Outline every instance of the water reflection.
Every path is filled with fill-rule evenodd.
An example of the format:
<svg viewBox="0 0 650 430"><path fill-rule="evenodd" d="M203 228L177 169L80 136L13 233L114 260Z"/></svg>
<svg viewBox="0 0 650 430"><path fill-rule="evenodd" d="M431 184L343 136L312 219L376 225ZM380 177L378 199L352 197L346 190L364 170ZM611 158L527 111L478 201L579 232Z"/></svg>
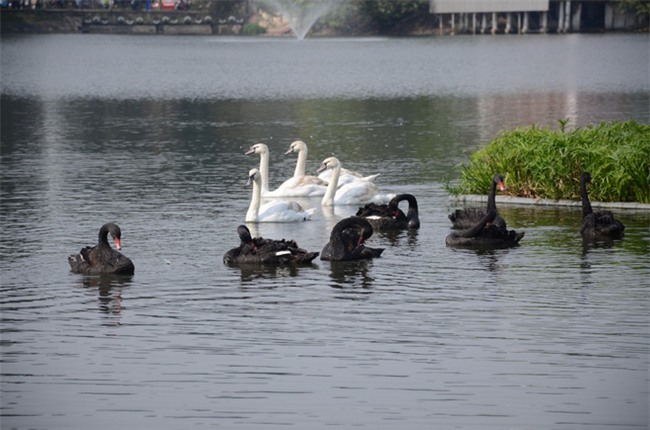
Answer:
<svg viewBox="0 0 650 430"><path fill-rule="evenodd" d="M373 286L374 278L369 273L369 267L375 263L364 260L359 261L333 261L329 262L330 266L330 277L334 282L330 284L332 288L341 289L345 289L349 287L368 289Z"/></svg>
<svg viewBox="0 0 650 430"><path fill-rule="evenodd" d="M307 265L303 266L291 265L275 266L277 265L249 264L242 264L237 266L231 266L230 269L239 273L242 284L249 284L261 279L272 279L286 277L297 277L302 270L306 270L309 268L317 268L316 264ZM268 286L268 288L276 288L282 285L280 284L273 284Z"/></svg>
<svg viewBox="0 0 650 430"><path fill-rule="evenodd" d="M96 290L98 294L98 305L100 310L105 313L115 316L120 316L122 312L122 294L124 289L131 285L133 276L107 275L87 276L80 276L80 282L83 287L93 294ZM119 325L119 321L114 323Z"/></svg>
<svg viewBox="0 0 650 430"><path fill-rule="evenodd" d="M378 240L381 240L381 244L387 243L392 246L407 245L411 247L417 245L418 241L419 230L413 229L407 230L398 230L376 231L373 233ZM404 238L406 243L402 243Z"/></svg>
<svg viewBox="0 0 650 430"><path fill-rule="evenodd" d="M584 86L566 89L548 69L526 69L530 58L558 66L519 37L491 39L457 38L389 42L417 62L437 58L441 68L421 67L411 75L409 61L388 61L384 50L354 48L355 62L343 48L335 72L312 65L315 44L325 48L333 43L322 40L309 45L265 41L259 56L237 42L231 51L210 37L208 56L202 38L140 38L26 36L17 47L3 44L0 165L0 242L3 424L10 428L24 426L26 415L34 428L111 427L141 428L232 427L314 427L315 422L337 427L482 428L514 428L527 421L548 429L564 421L566 428L647 426L648 263L650 214L621 212L627 235L611 247L580 243L580 210L505 206L498 208L510 227L527 231L519 249L492 251L454 250L444 247L449 200L442 185L465 155L506 127L546 123L569 117L581 123L620 118L648 119L647 77L604 55L603 43L620 47L620 58L643 59L629 52L628 37L583 37L596 57L624 67L628 73L606 73L608 82L641 81L610 95L590 73L603 71L585 61ZM337 155L349 169L382 174L376 181L385 191L417 194L423 224L419 232L375 233L368 246L387 248L381 259L356 262L321 262L307 267L225 266L222 254L239 243L235 228L242 223L251 197L241 175L257 164L242 154L254 142L270 143L272 188L294 172L295 159L282 154L297 137L310 144L309 172L328 156ZM129 232L129 255L139 270L133 279L85 277L69 274L66 256L80 248L106 219L117 220ZM304 206L319 208L311 221L294 225L254 224L255 236L294 239L302 248L320 252L336 222L355 213L358 206L322 208L318 198ZM518 76L477 67L488 79L465 80L462 69L432 54L443 45L464 63L478 54L517 66ZM130 61L145 70L106 67L137 49L148 61ZM299 59L281 48L305 50L310 58L286 62L292 73L277 74L278 58ZM561 54L565 38L535 38ZM406 86L379 67L367 67L384 63L397 69ZM374 400L349 403L352 396L365 390ZM200 65L204 61L221 71L217 80ZM490 90L457 94L480 83ZM109 325L126 321L117 337ZM412 44L421 45L423 56L408 52ZM516 55L502 47L517 43Z"/></svg>
<svg viewBox="0 0 650 430"><path fill-rule="evenodd" d="M502 262L505 256L509 251L509 249L503 249L499 250L476 250L476 254L479 262L488 272L495 273L503 272L504 267Z"/></svg>

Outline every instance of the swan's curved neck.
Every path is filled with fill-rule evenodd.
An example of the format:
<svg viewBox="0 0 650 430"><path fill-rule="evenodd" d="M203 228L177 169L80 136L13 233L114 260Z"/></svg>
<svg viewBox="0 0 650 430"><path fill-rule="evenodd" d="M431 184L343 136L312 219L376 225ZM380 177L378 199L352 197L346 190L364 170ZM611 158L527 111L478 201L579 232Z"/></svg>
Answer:
<svg viewBox="0 0 650 430"><path fill-rule="evenodd" d="M298 151L298 157L295 170L294 173L294 177L300 177L305 176L306 163L307 155L307 148L304 148Z"/></svg>
<svg viewBox="0 0 650 430"><path fill-rule="evenodd" d="M463 237L468 238L475 237L481 233L487 224L495 219L496 215L496 210L488 210L485 216L474 226L466 230L460 231L455 233L457 237Z"/></svg>
<svg viewBox="0 0 650 430"><path fill-rule="evenodd" d="M246 215L245 222L256 222L258 217L259 210L261 198L261 188L259 179L255 179L253 182L252 187L253 188L251 201Z"/></svg>
<svg viewBox="0 0 650 430"><path fill-rule="evenodd" d="M338 182L341 170L341 165L336 165L332 170L329 182L324 196L321 203L325 206L334 206L334 201L335 196L338 186Z"/></svg>
<svg viewBox="0 0 650 430"><path fill-rule="evenodd" d="M269 193L269 153L265 151L260 153L260 168L259 168L261 179L261 193Z"/></svg>
<svg viewBox="0 0 650 430"><path fill-rule="evenodd" d="M366 228L370 225L366 222L363 222L356 217L349 217L337 223L331 233L330 238L332 239L337 238L343 241L343 231L351 227L357 227L361 230L362 228Z"/></svg>
<svg viewBox="0 0 650 430"><path fill-rule="evenodd" d="M417 201L413 195L408 194L403 197L403 200L406 200L408 203L408 213L413 213L418 214L418 206Z"/></svg>
<svg viewBox="0 0 650 430"><path fill-rule="evenodd" d="M487 205L486 212L490 212L491 210L495 210L496 212L497 206L496 200L497 190L497 185L496 181L492 181L492 185L490 185L490 191L488 194Z"/></svg>
<svg viewBox="0 0 650 430"><path fill-rule="evenodd" d="M99 232L98 237L98 242L101 246L102 245L110 246L108 240L108 235L109 231L107 227L103 225Z"/></svg>
<svg viewBox="0 0 650 430"><path fill-rule="evenodd" d="M592 213L593 212L588 195L586 184L586 180L581 180L580 184L581 194L582 208L583 218Z"/></svg>

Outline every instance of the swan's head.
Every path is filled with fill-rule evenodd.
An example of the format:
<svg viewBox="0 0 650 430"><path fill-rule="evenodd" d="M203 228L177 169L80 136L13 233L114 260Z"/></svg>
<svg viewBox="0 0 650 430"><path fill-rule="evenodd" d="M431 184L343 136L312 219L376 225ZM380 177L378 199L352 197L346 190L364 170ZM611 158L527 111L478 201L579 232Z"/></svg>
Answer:
<svg viewBox="0 0 650 430"><path fill-rule="evenodd" d="M101 227L100 232L100 237L102 234L102 232L109 232L114 241L117 250L121 250L121 229L117 224L113 223L107 223Z"/></svg>
<svg viewBox="0 0 650 430"><path fill-rule="evenodd" d="M504 180L505 182L503 175L502 175L499 173L497 173L493 178L494 183L498 186L499 190L504 191L505 189Z"/></svg>
<svg viewBox="0 0 650 430"><path fill-rule="evenodd" d="M259 170L256 168L254 168L249 171L249 174L247 184L249 187L254 182L258 182L258 184L261 180L261 176Z"/></svg>
<svg viewBox="0 0 650 430"><path fill-rule="evenodd" d="M240 225L237 229L238 235L241 241L246 244L250 245L251 247L256 248L256 247L251 236L250 231L245 225Z"/></svg>
<svg viewBox="0 0 650 430"><path fill-rule="evenodd" d="M321 165L317 171L318 173L327 169L333 169L340 165L340 164L339 160L335 157L329 157L324 160Z"/></svg>
<svg viewBox="0 0 650 430"><path fill-rule="evenodd" d="M285 153L285 154L289 154L295 152L299 152L307 149L307 148L306 144L302 141L301 140L297 140L290 144L289 148Z"/></svg>
<svg viewBox="0 0 650 430"><path fill-rule="evenodd" d="M254 145L244 154L246 155L257 154L261 154L268 153L268 146L262 143L258 143Z"/></svg>
<svg viewBox="0 0 650 430"><path fill-rule="evenodd" d="M591 178L590 173L586 172L583 172L580 177L580 182L583 183L591 183Z"/></svg>

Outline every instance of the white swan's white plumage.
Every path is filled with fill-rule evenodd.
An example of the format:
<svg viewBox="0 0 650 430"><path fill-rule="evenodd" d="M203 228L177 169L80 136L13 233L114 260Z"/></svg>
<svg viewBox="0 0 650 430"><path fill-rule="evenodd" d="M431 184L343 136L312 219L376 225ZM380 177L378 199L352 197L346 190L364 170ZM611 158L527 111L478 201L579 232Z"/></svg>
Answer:
<svg viewBox="0 0 650 430"><path fill-rule="evenodd" d="M290 202L278 200L273 200L261 206L261 175L258 169L250 169L248 184L252 184L253 189L251 201L245 220L247 222L299 222L309 220L316 209L314 208L305 211L297 202Z"/></svg>
<svg viewBox="0 0 650 430"><path fill-rule="evenodd" d="M304 151L300 150L295 172L293 176L281 184L276 190L269 191L269 151L267 145L260 143L254 145L245 154L259 154L260 156L261 191L261 195L266 198L279 197L300 197L321 196L325 194L327 183L315 176L309 176L304 174L307 154L306 147L303 141L296 141L304 144ZM294 151L290 148L287 154Z"/></svg>
<svg viewBox="0 0 650 430"><path fill-rule="evenodd" d="M377 173L373 175L364 176L360 173L356 171L352 171L342 167L338 182L339 189L342 186L358 180L370 181L374 181L381 173ZM330 168L319 173L318 178L328 183L330 182L331 178L332 171Z"/></svg>
<svg viewBox="0 0 650 430"><path fill-rule="evenodd" d="M284 182L278 189L282 189L285 194L292 196L302 196L306 197L317 196L324 196L328 183L316 176L305 174L306 168L306 163L308 151L307 146L302 140L293 141L284 155L296 152L298 153L298 157L293 177Z"/></svg>
<svg viewBox="0 0 650 430"><path fill-rule="evenodd" d="M336 157L329 157L322 162L319 172L328 169L332 170L327 190L321 202L323 206L364 204L372 201L378 195L379 191L377 186L372 180L376 176L366 178L362 178L338 187L338 183L341 172L341 165L339 161Z"/></svg>

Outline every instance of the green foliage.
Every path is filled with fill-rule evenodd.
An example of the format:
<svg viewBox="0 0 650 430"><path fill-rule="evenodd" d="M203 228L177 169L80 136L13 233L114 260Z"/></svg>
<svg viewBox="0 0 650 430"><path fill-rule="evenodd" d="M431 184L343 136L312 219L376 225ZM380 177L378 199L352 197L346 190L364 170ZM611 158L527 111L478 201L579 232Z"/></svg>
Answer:
<svg viewBox="0 0 650 430"><path fill-rule="evenodd" d="M457 185L448 184L446 188L452 194L486 194L493 175L499 171L506 179L507 193L514 196L553 199L579 199L579 176L582 171L590 171L593 182L590 188L590 197L595 201L612 201L650 203L650 125L630 121L620 122L606 122L581 128L568 132L564 131L566 122L560 121L560 132L534 126L502 132L496 139L470 156L470 164L461 166L461 182Z"/></svg>
<svg viewBox="0 0 650 430"><path fill-rule="evenodd" d="M375 1L366 1L362 3L363 13L370 17L377 25L379 31L390 31L395 29L401 23L406 20L429 14L429 0L377 0Z"/></svg>
<svg viewBox="0 0 650 430"><path fill-rule="evenodd" d="M620 7L625 11L634 12L638 16L645 16L647 17L650 13L650 3L646 0L621 0Z"/></svg>
<svg viewBox="0 0 650 430"><path fill-rule="evenodd" d="M256 35L263 34L267 31L266 30L265 28L255 23L249 23L245 24L242 30L242 34L245 35Z"/></svg>

